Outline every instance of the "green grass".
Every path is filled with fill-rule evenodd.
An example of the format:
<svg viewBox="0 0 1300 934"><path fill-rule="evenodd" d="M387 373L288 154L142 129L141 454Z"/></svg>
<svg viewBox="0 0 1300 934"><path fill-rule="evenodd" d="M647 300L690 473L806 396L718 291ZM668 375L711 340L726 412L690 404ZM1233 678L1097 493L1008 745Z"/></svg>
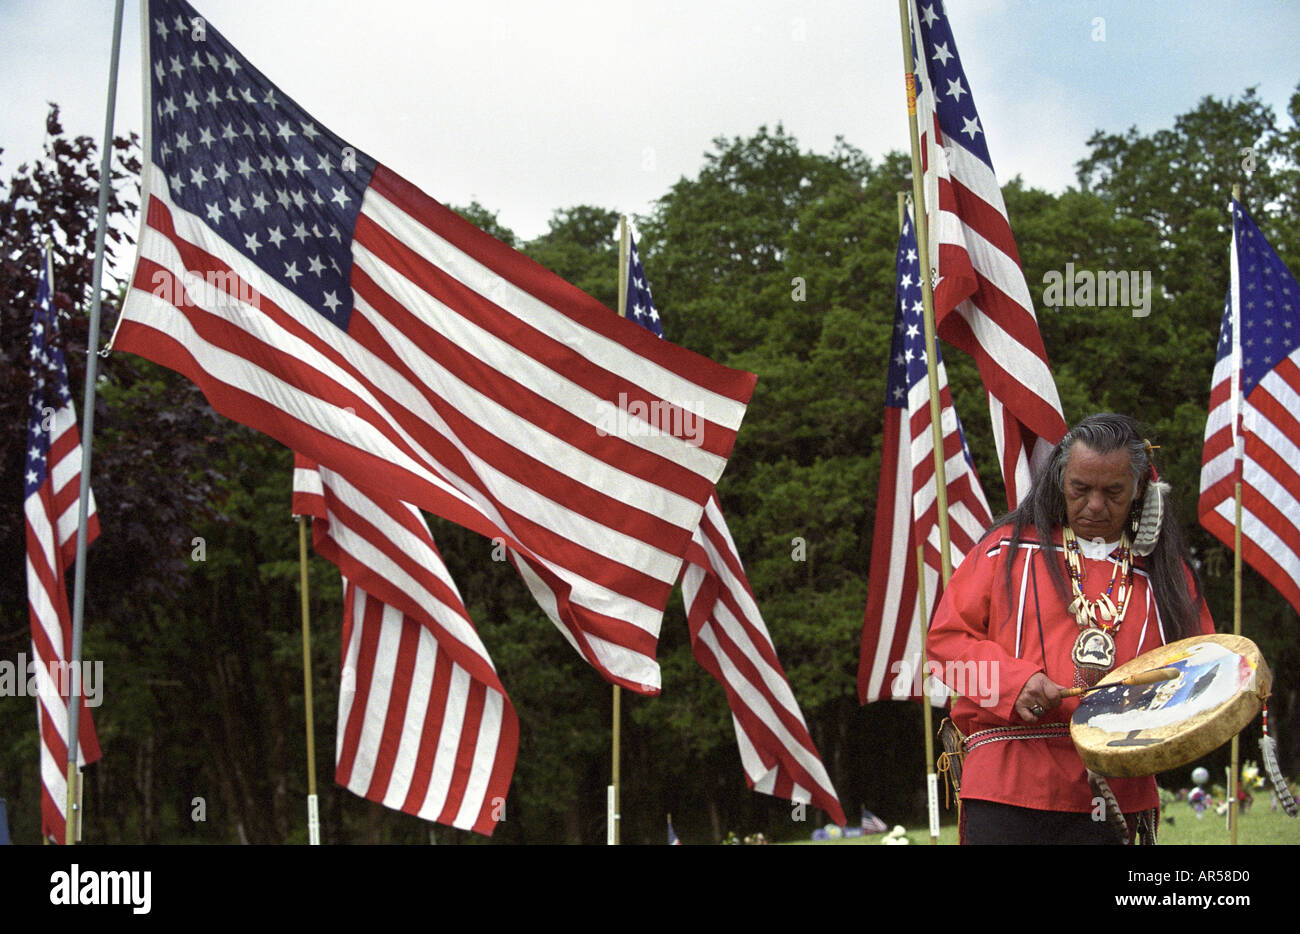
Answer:
<svg viewBox="0 0 1300 934"><path fill-rule="evenodd" d="M1212 808L1207 810L1201 819L1197 819L1193 810L1186 802L1174 802L1163 809L1159 837L1159 845L1225 845L1230 842L1226 817L1215 814ZM1239 815L1238 828L1238 845L1300 845L1300 818L1290 818L1281 810L1274 812L1269 810L1267 796L1266 792L1257 797L1255 806ZM1170 815L1175 819L1172 825L1167 822Z"/></svg>
<svg viewBox="0 0 1300 934"><path fill-rule="evenodd" d="M863 837L826 841L816 845L883 845L881 841L885 835L877 834ZM910 845L930 845L930 841L928 825L915 828L907 828L907 837ZM958 836L956 823L940 825L939 845L956 845L958 841ZM814 844L810 839L801 841L792 841L795 845L808 844Z"/></svg>
<svg viewBox="0 0 1300 934"><path fill-rule="evenodd" d="M1230 841L1225 817L1218 816L1210 808L1200 820L1186 802L1175 802L1164 807L1158 838L1159 845L1228 845ZM1238 845L1300 845L1300 818L1290 818L1282 811L1270 812L1266 792L1251 810L1239 816ZM928 826L906 828L910 845L930 845ZM872 835L866 837L828 841L831 845L881 845L882 835ZM955 845L957 841L956 823L941 824L939 845ZM812 844L810 840L792 841L796 844ZM1174 819L1172 825L1167 822L1170 815Z"/></svg>

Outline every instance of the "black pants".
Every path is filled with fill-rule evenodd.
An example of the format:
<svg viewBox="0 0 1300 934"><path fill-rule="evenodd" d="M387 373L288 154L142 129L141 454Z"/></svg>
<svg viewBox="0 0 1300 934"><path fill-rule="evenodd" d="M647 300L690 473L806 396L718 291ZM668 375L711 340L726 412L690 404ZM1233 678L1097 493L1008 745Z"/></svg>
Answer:
<svg viewBox="0 0 1300 934"><path fill-rule="evenodd" d="M1094 821L1090 813L1044 811L979 800L965 800L962 804L962 844L980 845L1119 845L1120 841L1114 829L1106 821ZM1130 829L1134 827L1136 816L1125 815Z"/></svg>

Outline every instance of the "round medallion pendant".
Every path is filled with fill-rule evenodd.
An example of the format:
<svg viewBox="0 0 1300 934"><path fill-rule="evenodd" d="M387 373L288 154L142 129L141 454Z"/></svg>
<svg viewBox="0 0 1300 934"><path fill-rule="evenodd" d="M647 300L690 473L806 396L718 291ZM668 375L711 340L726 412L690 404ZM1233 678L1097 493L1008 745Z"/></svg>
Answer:
<svg viewBox="0 0 1300 934"><path fill-rule="evenodd" d="M1115 664L1116 650L1114 640L1110 634L1100 628L1090 627L1082 630L1075 641L1072 651L1072 658L1076 666L1080 668L1104 672L1110 670Z"/></svg>

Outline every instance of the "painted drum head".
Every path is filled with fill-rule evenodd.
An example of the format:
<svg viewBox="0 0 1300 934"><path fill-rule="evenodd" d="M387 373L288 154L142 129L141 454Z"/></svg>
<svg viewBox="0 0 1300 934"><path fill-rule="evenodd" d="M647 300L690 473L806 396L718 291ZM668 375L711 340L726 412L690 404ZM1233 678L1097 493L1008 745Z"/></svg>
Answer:
<svg viewBox="0 0 1300 934"><path fill-rule="evenodd" d="M1105 685L1158 667L1177 670L1178 678L1137 687L1116 684L1084 695L1071 720L1071 736L1087 768L1109 777L1132 777L1148 775L1186 765L1213 751L1240 731L1258 714L1271 686L1271 673L1253 641L1239 636L1220 634L1183 639L1147 652L1110 672L1100 683Z"/></svg>

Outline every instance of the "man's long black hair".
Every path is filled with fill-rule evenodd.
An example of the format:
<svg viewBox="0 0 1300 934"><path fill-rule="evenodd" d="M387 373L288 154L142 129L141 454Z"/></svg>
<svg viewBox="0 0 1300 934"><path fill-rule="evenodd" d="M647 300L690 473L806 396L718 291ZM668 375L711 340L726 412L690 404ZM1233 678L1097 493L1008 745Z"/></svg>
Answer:
<svg viewBox="0 0 1300 934"><path fill-rule="evenodd" d="M1058 592L1067 605L1072 599L1063 569L1064 562L1051 547L1054 530L1068 524L1064 492L1064 472L1074 445L1079 442L1098 454L1106 455L1120 449L1128 450L1136 491L1133 507L1139 514L1150 475L1151 458L1141 425L1129 416L1112 413L1092 414L1070 429L1054 449L1050 460L1037 476L1027 497L1012 511L994 523L994 528L1011 526L1011 554L1015 554L1029 525L1037 531L1037 541L1043 544L1049 574ZM1153 553L1144 559L1168 642L1198 633L1201 583L1175 515L1170 495L1166 495L1160 532ZM1009 597L1013 591L1012 562L1006 562L1006 585ZM1192 586L1190 592L1185 569L1190 570Z"/></svg>

